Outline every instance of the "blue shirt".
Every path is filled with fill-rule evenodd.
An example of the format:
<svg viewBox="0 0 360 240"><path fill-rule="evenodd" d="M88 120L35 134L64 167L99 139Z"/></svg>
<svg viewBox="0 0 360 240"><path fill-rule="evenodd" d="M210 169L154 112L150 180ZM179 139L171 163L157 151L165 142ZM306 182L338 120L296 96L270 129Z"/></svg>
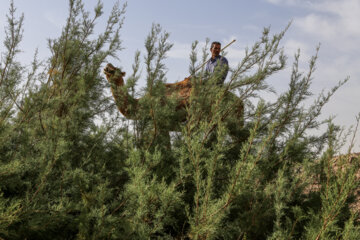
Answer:
<svg viewBox="0 0 360 240"><path fill-rule="evenodd" d="M221 77L221 81L223 82L219 82L217 83L222 83L225 81L228 71L228 62L226 58L219 55L220 56L215 57L214 59L212 58L207 62L205 71L210 74L214 73L215 70L219 70L223 69L221 67L217 68L218 64L220 64L220 66L224 64L227 68L225 72L224 70L223 76Z"/></svg>

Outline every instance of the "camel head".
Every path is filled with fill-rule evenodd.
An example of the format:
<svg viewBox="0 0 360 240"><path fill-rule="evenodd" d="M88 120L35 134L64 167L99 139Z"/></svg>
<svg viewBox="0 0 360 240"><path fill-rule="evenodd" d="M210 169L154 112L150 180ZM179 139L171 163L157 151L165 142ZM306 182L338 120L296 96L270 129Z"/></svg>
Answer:
<svg viewBox="0 0 360 240"><path fill-rule="evenodd" d="M108 63L104 69L104 73L108 81L113 80L111 79L115 78L115 80L120 80L123 84L123 77L124 77L126 73L121 71L120 69L115 67L110 63Z"/></svg>

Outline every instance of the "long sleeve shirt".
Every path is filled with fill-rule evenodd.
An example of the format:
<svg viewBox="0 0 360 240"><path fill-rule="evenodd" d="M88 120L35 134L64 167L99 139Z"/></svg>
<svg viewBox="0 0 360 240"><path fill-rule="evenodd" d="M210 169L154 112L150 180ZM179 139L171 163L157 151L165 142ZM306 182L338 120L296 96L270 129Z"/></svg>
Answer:
<svg viewBox="0 0 360 240"><path fill-rule="evenodd" d="M222 84L225 80L228 72L228 61L225 57L218 55L220 56L215 57L214 59L212 58L207 62L206 67L205 69L208 74L212 74L216 71L223 71L222 67L226 67L223 74L218 82L218 84Z"/></svg>

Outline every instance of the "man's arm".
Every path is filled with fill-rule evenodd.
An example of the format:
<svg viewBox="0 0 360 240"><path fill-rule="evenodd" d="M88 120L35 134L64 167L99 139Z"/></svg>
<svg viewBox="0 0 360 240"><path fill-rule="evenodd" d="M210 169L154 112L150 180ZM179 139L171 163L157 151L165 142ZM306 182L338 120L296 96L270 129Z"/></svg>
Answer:
<svg viewBox="0 0 360 240"><path fill-rule="evenodd" d="M221 79L221 82L219 79L218 84L223 84L227 76L229 69L228 61L225 57L221 57L220 62L221 60L220 68L219 70L223 71Z"/></svg>

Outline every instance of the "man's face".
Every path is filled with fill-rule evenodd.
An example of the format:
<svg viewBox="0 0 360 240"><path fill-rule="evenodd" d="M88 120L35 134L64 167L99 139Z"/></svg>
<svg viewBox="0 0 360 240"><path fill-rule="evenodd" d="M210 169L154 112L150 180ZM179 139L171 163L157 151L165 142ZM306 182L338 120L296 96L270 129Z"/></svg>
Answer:
<svg viewBox="0 0 360 240"><path fill-rule="evenodd" d="M212 48L210 50L212 54L212 58L214 58L220 55L221 47L221 45L219 44L214 44Z"/></svg>

